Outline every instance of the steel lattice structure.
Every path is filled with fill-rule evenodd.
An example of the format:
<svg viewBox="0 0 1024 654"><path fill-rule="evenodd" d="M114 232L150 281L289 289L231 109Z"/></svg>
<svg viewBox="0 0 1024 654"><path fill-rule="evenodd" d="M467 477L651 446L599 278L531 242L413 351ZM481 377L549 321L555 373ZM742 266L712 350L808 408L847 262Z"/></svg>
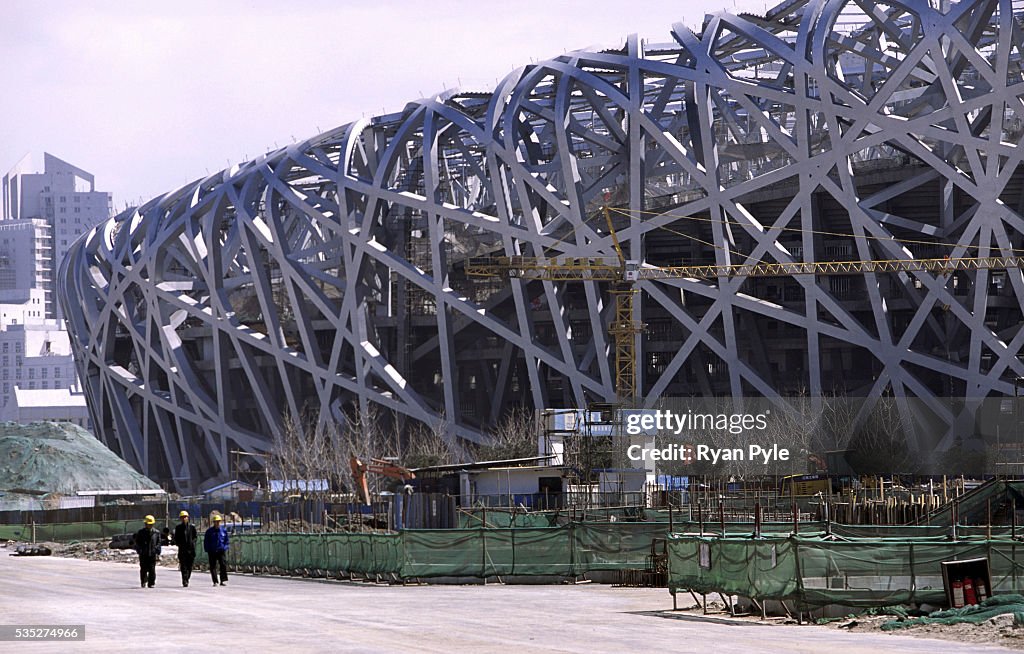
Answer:
<svg viewBox="0 0 1024 654"><path fill-rule="evenodd" d="M613 313L606 282L467 278L467 260L480 256L615 257L608 229L596 217L605 203L616 208L616 229L628 256L647 265L744 266L759 264L1018 255L1024 230L1020 137L1024 129L1021 21L1011 0L869 2L790 0L762 16L712 14L699 35L678 24L664 45L629 38L621 49L572 53L514 71L491 92L451 92L411 103L402 111L343 126L196 182L113 219L78 242L60 270L60 289L94 425L104 440L151 477L193 481L226 475L229 449L264 450L283 413L309 407L338 417L348 403L377 404L430 424L443 415L453 434L473 440L512 403L554 408L615 399L607 329ZM778 398L797 391L915 398L948 425L944 433L916 435L915 447L950 447L958 418L973 411L972 398L1012 394L1021 364L1023 278L1019 269L938 274L925 270L846 275L640 279L634 316L648 325L638 342L640 395L649 406L668 396L723 395ZM970 398L955 410L939 400L946 395Z"/></svg>

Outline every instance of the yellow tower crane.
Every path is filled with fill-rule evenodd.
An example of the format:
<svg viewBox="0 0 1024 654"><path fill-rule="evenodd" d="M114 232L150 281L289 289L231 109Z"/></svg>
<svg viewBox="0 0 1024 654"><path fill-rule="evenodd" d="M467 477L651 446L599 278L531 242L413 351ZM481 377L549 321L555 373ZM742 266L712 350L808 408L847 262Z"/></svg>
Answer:
<svg viewBox="0 0 1024 654"><path fill-rule="evenodd" d="M615 348L616 392L620 402L631 400L636 395L636 357L635 338L645 327L643 323L633 319L633 299L637 291L636 282L640 280L673 279L726 279L738 277L772 277L802 275L849 275L867 273L903 273L926 272L939 274L986 269L1024 269L1024 257L1011 256L843 261L775 263L766 262L726 265L694 265L665 267L641 266L639 262L625 259L608 208L604 206L603 211L617 257L541 257L509 256L473 258L467 264L465 270L468 276L557 281L602 281L612 283L611 293L615 299L615 317L607 329Z"/></svg>

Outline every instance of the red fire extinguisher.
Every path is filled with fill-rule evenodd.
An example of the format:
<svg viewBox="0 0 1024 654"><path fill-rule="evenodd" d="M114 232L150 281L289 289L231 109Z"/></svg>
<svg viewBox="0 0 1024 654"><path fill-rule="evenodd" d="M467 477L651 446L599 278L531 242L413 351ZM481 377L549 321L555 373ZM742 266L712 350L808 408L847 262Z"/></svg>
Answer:
<svg viewBox="0 0 1024 654"><path fill-rule="evenodd" d="M977 597L979 603L984 602L988 596L987 587L984 579L979 577L975 582Z"/></svg>
<svg viewBox="0 0 1024 654"><path fill-rule="evenodd" d="M956 579L952 583L952 590L953 608L962 608L964 605L964 592L962 580Z"/></svg>
<svg viewBox="0 0 1024 654"><path fill-rule="evenodd" d="M963 583L964 598L967 605L975 605L977 602L973 583L970 578L966 578Z"/></svg>

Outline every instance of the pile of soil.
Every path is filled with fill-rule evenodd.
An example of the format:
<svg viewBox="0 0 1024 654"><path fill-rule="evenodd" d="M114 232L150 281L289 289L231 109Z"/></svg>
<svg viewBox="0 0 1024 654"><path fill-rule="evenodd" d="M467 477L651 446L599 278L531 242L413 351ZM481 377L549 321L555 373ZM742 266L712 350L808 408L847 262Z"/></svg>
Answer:
<svg viewBox="0 0 1024 654"><path fill-rule="evenodd" d="M135 470L87 431L72 423L39 422L26 425L10 422L0 423L0 505L4 502L4 495L9 494L14 498L52 494L73 495L80 491L119 490L158 490L159 486Z"/></svg>

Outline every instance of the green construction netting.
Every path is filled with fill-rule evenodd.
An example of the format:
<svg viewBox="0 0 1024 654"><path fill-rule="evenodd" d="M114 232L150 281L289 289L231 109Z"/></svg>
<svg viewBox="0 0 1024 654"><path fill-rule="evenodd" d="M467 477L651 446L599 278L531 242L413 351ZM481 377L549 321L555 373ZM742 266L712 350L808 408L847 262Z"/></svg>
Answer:
<svg viewBox="0 0 1024 654"><path fill-rule="evenodd" d="M124 521L116 521L36 524L34 528L30 525L0 525L0 539L7 540L29 541L34 540L38 542L63 542L81 540L109 538L117 534L132 533L143 527L142 520L134 520Z"/></svg>
<svg viewBox="0 0 1024 654"><path fill-rule="evenodd" d="M247 566L272 567L287 571L310 570L321 570L331 572L345 571L366 574L382 574L393 573L399 568L401 547L398 534L351 534L343 533L309 534L287 533L264 534L244 533L232 537L229 559L235 565Z"/></svg>
<svg viewBox="0 0 1024 654"><path fill-rule="evenodd" d="M668 536L664 525L641 523L595 523L577 525L573 530L576 566L583 571L611 570L644 568L648 557L652 552L652 541L656 538L664 539Z"/></svg>
<svg viewBox="0 0 1024 654"><path fill-rule="evenodd" d="M834 535L852 538L888 538L915 539L925 537L945 537L951 535L952 529L951 525L854 525L832 524L829 528ZM958 538L965 537L988 537L989 533L993 537L1009 537L1014 530L1017 535L1024 535L1024 528L1014 529L1010 527L1000 526L987 527L983 526L970 526L958 525L956 530Z"/></svg>
<svg viewBox="0 0 1024 654"><path fill-rule="evenodd" d="M836 523L827 524L823 521L799 522L797 526L800 535L823 535L827 532L833 535L849 538L885 538L914 539L924 537L945 537L951 534L952 528L950 524L938 525L851 525ZM1015 529L1007 526L971 526L957 525L957 538L964 537L1008 537L1012 534L1024 536L1024 525ZM705 535L721 535L722 525L716 520L710 520L700 523L695 521L674 519L672 533L683 534L697 534L702 530ZM766 522L761 524L760 531L762 535L789 535L794 531L793 522ZM726 535L739 536L751 536L754 530L754 524L750 522L725 522ZM664 527L663 521L659 520L655 523Z"/></svg>
<svg viewBox="0 0 1024 654"><path fill-rule="evenodd" d="M668 512L634 507L601 507L572 510L568 509L525 511L496 508L471 507L459 509L459 528L475 528L483 526L486 520L486 527L553 527L574 522L578 523L599 522L668 522ZM674 515L678 518L681 514L677 510Z"/></svg>
<svg viewBox="0 0 1024 654"><path fill-rule="evenodd" d="M406 577L468 576L481 577L500 575L564 575L572 573L572 560L568 530L557 528L518 528L511 529L437 530L408 531L401 533L404 555L400 575Z"/></svg>
<svg viewBox="0 0 1024 654"><path fill-rule="evenodd" d="M950 525L918 526L867 525L846 525L834 523L828 526L823 522L805 522L798 525L800 536L813 536L824 535L827 528L832 535L847 538L912 539L949 536L951 531ZM36 541L65 541L108 538L117 534L134 532L141 527L141 520L62 523L36 523ZM489 526L504 528L569 528L569 515L564 512L551 512L515 513L488 510L485 517ZM625 539L636 533L645 533L652 537L665 538L669 531L668 520L638 521L623 519L610 522L571 522L574 528L606 529L606 533L622 534ZM674 519L671 531L677 534L695 535L703 531L704 536L721 536L722 524L714 521L700 522ZM1013 531L1010 527L957 526L957 538L1009 537ZM32 526L27 524L0 525L0 539L15 540L32 540ZM790 522L772 522L761 524L761 535L766 536L789 536L795 526ZM748 537L753 534L754 526L752 522L725 522L725 531L728 536ZM478 509L461 515L464 529L478 529L483 513ZM1024 536L1024 525L1016 530L1016 535ZM642 542L649 545L649 539Z"/></svg>
<svg viewBox="0 0 1024 654"><path fill-rule="evenodd" d="M727 523L728 536L677 534L667 538L670 589L728 593L762 599L793 600L806 607L830 604L865 607L945 601L940 562L984 557L990 561L993 594L1017 593L1024 589L1024 543L1003 536L1005 530L993 529L993 538L988 540L986 528L959 528L960 541L949 541L945 530L925 527L865 527L833 525L829 536L820 531L797 535L764 532L763 538L751 538L752 524ZM569 576L590 572L651 568L650 556L663 550L656 540L667 537L667 524L651 522L596 522L544 527L432 530L408 530L398 533L232 533L229 561L238 566L276 569L289 572L317 570L333 573L378 574L409 578L544 575ZM108 537L140 529L140 521L112 521L100 523L36 524L36 541L61 541ZM32 526L0 525L0 538L31 540ZM695 525L686 522L673 527L684 532ZM204 564L207 558L200 548L196 563ZM770 527L784 529L782 522Z"/></svg>
<svg viewBox="0 0 1024 654"><path fill-rule="evenodd" d="M1024 551L1024 545L1013 540L971 539L951 542L942 537L924 537L916 539L858 539L838 540L808 537L769 537L758 539L675 536L668 541L670 591L686 590L735 594L761 599L795 600L805 606L841 605L865 607L912 603L942 604L945 600L941 562L986 557L989 561L994 593L1012 593L1024 590L1024 567L1018 562L1017 549Z"/></svg>
<svg viewBox="0 0 1024 654"><path fill-rule="evenodd" d="M496 527L501 528L514 527L518 528L545 527L557 526L560 515L556 512L515 513L507 511L477 510L459 511L459 528L467 529L483 527L485 519L487 527Z"/></svg>
<svg viewBox="0 0 1024 654"><path fill-rule="evenodd" d="M655 538L665 538L664 528L654 525L641 523L565 525L561 527L429 530L407 530L397 534L272 534L247 532L232 537L231 563L241 566L271 567L286 571L317 570L366 574L393 574L404 578L505 576L516 575L576 575L599 570L614 570L645 567Z"/></svg>
<svg viewBox="0 0 1024 654"><path fill-rule="evenodd" d="M798 590L796 557L793 543L787 538L778 538L751 540L723 540L718 537L672 537L668 543L669 588L673 593L678 589L686 589L701 593L718 592L747 596L755 598L791 599Z"/></svg>
<svg viewBox="0 0 1024 654"><path fill-rule="evenodd" d="M1013 614L1015 627L1024 625L1024 596L1017 594L993 596L977 604L959 608L931 612L928 616L901 619L883 623L881 629L887 631L927 624L955 624L960 623L979 624L999 615Z"/></svg>

